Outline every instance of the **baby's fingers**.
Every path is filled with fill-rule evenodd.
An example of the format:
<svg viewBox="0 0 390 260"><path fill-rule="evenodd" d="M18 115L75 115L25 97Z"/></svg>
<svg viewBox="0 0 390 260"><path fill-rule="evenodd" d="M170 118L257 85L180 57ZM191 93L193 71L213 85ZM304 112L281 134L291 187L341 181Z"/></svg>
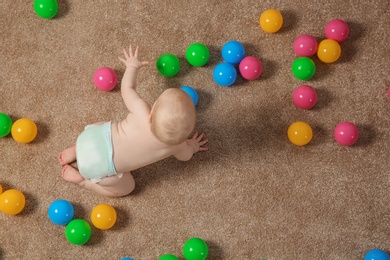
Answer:
<svg viewBox="0 0 390 260"><path fill-rule="evenodd" d="M127 49L123 49L123 52L126 59L130 58L129 57L129 55L126 50Z"/></svg>

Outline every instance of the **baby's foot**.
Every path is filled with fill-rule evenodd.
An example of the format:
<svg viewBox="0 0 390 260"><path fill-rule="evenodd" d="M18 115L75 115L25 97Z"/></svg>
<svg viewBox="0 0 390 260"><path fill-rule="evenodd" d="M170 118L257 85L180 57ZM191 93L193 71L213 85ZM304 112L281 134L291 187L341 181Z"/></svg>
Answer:
<svg viewBox="0 0 390 260"><path fill-rule="evenodd" d="M63 166L67 164L69 164L75 161L76 159L76 153L75 146L71 147L66 149L58 155L58 159L61 166Z"/></svg>
<svg viewBox="0 0 390 260"><path fill-rule="evenodd" d="M62 169L62 178L67 181L70 182L77 184L81 183L84 179L80 174L78 170L77 170L73 167L69 165L65 165Z"/></svg>

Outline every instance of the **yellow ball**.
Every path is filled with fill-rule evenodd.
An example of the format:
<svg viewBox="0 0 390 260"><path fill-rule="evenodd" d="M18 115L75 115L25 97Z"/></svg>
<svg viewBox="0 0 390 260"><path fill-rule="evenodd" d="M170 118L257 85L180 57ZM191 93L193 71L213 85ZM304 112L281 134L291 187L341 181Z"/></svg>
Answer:
<svg viewBox="0 0 390 260"><path fill-rule="evenodd" d="M260 19L260 26L265 32L272 33L279 31L282 26L283 22L283 18L281 14L278 10L272 9L268 9L261 14Z"/></svg>
<svg viewBox="0 0 390 260"><path fill-rule="evenodd" d="M99 229L104 230L110 229L115 223L117 218L117 215L115 210L111 205L105 204L98 204L92 211L91 216L91 220L94 226Z"/></svg>
<svg viewBox="0 0 390 260"><path fill-rule="evenodd" d="M317 51L317 55L320 60L325 63L332 63L338 60L341 54L341 49L340 45L337 41L330 39L326 39L321 41L318 47Z"/></svg>
<svg viewBox="0 0 390 260"><path fill-rule="evenodd" d="M11 189L6 191L0 195L0 211L8 215L15 215L19 213L24 209L25 205L25 197L22 192L19 191L14 189Z"/></svg>
<svg viewBox="0 0 390 260"><path fill-rule="evenodd" d="M37 134L37 127L35 123L31 120L27 118L21 118L14 122L11 129L11 133L14 140L20 143L24 143L24 144L32 142L35 138Z"/></svg>
<svg viewBox="0 0 390 260"><path fill-rule="evenodd" d="M303 146L307 144L311 141L312 137L312 129L308 124L304 122L299 121L290 125L288 129L288 137L291 143L292 143L298 146Z"/></svg>

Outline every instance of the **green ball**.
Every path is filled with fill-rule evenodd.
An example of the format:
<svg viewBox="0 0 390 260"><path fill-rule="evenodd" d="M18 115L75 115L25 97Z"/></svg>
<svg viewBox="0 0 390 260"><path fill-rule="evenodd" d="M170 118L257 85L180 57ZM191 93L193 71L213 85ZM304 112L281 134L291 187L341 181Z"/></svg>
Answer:
<svg viewBox="0 0 390 260"><path fill-rule="evenodd" d="M208 247L205 241L199 238L191 238L184 244L183 251L184 256L186 260L205 260L208 255Z"/></svg>
<svg viewBox="0 0 390 260"><path fill-rule="evenodd" d="M171 254L166 254L161 256L157 259L160 260L179 260L179 258Z"/></svg>
<svg viewBox="0 0 390 260"><path fill-rule="evenodd" d="M89 224L85 221L81 219L75 219L68 223L66 227L65 232L67 240L72 244L77 245L82 245L89 241L91 234L91 228Z"/></svg>
<svg viewBox="0 0 390 260"><path fill-rule="evenodd" d="M6 136L10 133L12 126L12 122L11 118L7 115L3 113L0 113L0 138Z"/></svg>
<svg viewBox="0 0 390 260"><path fill-rule="evenodd" d="M187 48L186 53L186 58L189 63L194 66L198 67L203 66L209 61L210 55L209 49L203 44L201 43L193 43Z"/></svg>
<svg viewBox="0 0 390 260"><path fill-rule="evenodd" d="M180 62L178 58L174 55L169 53L165 53L160 56L157 61L156 64L157 69L160 73L161 74L166 77L172 77L176 75L179 71L180 67Z"/></svg>
<svg viewBox="0 0 390 260"><path fill-rule="evenodd" d="M312 78L314 76L316 69L315 63L310 58L306 57L300 57L296 59L295 59L293 63L292 64L292 72L294 76L298 79L303 80L308 80Z"/></svg>
<svg viewBox="0 0 390 260"><path fill-rule="evenodd" d="M50 19L54 17L57 14L58 10L58 2L55 0L34 0L34 9L37 15L42 18L46 19Z"/></svg>

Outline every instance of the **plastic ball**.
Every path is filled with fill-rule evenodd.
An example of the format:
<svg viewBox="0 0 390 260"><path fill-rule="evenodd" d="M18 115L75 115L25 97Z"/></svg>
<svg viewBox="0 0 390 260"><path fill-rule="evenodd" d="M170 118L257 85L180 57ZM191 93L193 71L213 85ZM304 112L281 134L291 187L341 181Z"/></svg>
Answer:
<svg viewBox="0 0 390 260"><path fill-rule="evenodd" d="M183 253L186 260L205 260L208 255L208 247L205 241L200 238L191 238L185 242L183 249Z"/></svg>
<svg viewBox="0 0 390 260"><path fill-rule="evenodd" d="M293 93L293 101L296 106L302 109L309 109L313 107L316 104L317 100L317 94L315 90L315 89L310 86L306 85L303 85L296 88Z"/></svg>
<svg viewBox="0 0 390 260"><path fill-rule="evenodd" d="M121 258L121 260L135 260L133 258L127 257L123 257L125 258Z"/></svg>
<svg viewBox="0 0 390 260"><path fill-rule="evenodd" d="M294 42L293 47L295 54L299 57L310 57L316 54L318 46L317 40L312 36L307 34L304 34L297 37Z"/></svg>
<svg viewBox="0 0 390 260"><path fill-rule="evenodd" d="M273 9L268 9L261 14L260 19L260 26L264 32L273 33L279 31L282 26L283 22L283 18L281 13L277 10Z"/></svg>
<svg viewBox="0 0 390 260"><path fill-rule="evenodd" d="M342 145L345 146L352 146L358 139L359 135L359 131L356 125L350 122L340 122L336 127L334 131L334 136L337 142Z"/></svg>
<svg viewBox="0 0 390 260"><path fill-rule="evenodd" d="M326 24L325 29L325 34L326 38L334 40L340 43L346 40L349 34L349 27L347 23L343 20L339 19L334 19Z"/></svg>
<svg viewBox="0 0 390 260"><path fill-rule="evenodd" d="M74 215L74 208L72 204L69 201L65 200L57 200L53 202L52 202L48 210L48 216L51 221L52 222L57 225L65 225L67 224L73 219Z"/></svg>
<svg viewBox="0 0 390 260"><path fill-rule="evenodd" d="M118 78L116 73L112 68L106 67L101 67L95 71L93 78L94 85L100 90L108 92L114 89L118 82Z"/></svg>
<svg viewBox="0 0 390 260"><path fill-rule="evenodd" d="M303 80L307 80L311 79L314 75L316 70L316 66L312 59L311 59L307 57L298 57L300 58L296 58L292 64L292 72L294 76L298 79Z"/></svg>
<svg viewBox="0 0 390 260"><path fill-rule="evenodd" d="M197 105L198 101L198 92L197 94L196 90L189 86L182 86L180 89L187 93L191 98L195 106Z"/></svg>
<svg viewBox="0 0 390 260"><path fill-rule="evenodd" d="M226 87L230 86L235 82L237 77L237 73L236 69L232 64L225 62L224 62L215 66L214 70L213 71L213 77L216 83L220 85L221 86Z"/></svg>
<svg viewBox="0 0 390 260"><path fill-rule="evenodd" d="M2 194L3 190L1 183L0 186L0 194Z"/></svg>
<svg viewBox="0 0 390 260"><path fill-rule="evenodd" d="M262 73L262 64L260 60L253 56L247 56L240 62L239 66L239 70L242 77L247 80L256 80Z"/></svg>
<svg viewBox="0 0 390 260"><path fill-rule="evenodd" d="M67 239L71 244L78 245L82 245L89 241L91 234L91 228L89 224L85 221L81 219L75 219L71 221L70 221L66 227L65 230L65 234Z"/></svg>
<svg viewBox="0 0 390 260"><path fill-rule="evenodd" d="M203 66L209 61L210 55L209 49L203 44L201 43L193 43L187 48L186 53L186 58L189 63L193 66L199 67Z"/></svg>
<svg viewBox="0 0 390 260"><path fill-rule="evenodd" d="M299 121L290 125L288 129L288 137L291 143L292 143L298 146L303 146L307 144L311 141L312 137L312 129L307 123L300 121Z"/></svg>
<svg viewBox="0 0 390 260"><path fill-rule="evenodd" d="M317 54L318 58L323 62L326 63L332 63L337 61L341 55L341 47L337 41L330 39L326 39L322 41L321 41L318 47Z"/></svg>
<svg viewBox="0 0 390 260"><path fill-rule="evenodd" d="M157 259L160 260L179 260L179 258L171 254L166 254L161 256Z"/></svg>
<svg viewBox="0 0 390 260"><path fill-rule="evenodd" d="M159 73L166 77L172 77L176 75L179 72L180 68L180 62L178 58L174 55L170 53L167 53L163 54L157 59L156 66Z"/></svg>
<svg viewBox="0 0 390 260"><path fill-rule="evenodd" d="M390 256L384 251L380 249L372 249L367 252L364 257L364 260L390 260Z"/></svg>
<svg viewBox="0 0 390 260"><path fill-rule="evenodd" d="M38 130L36 124L31 120L27 118L23 118L16 120L12 126L11 130L11 134L14 140L20 143L26 144L31 142L35 139Z"/></svg>
<svg viewBox="0 0 390 260"><path fill-rule="evenodd" d="M55 0L34 0L34 10L39 17L46 19L50 19L54 17L58 12L58 2Z"/></svg>
<svg viewBox="0 0 390 260"><path fill-rule="evenodd" d="M234 40L225 43L222 48L222 58L227 62L233 64L237 64L241 62L245 55L245 49L243 45L243 44L238 41Z"/></svg>
<svg viewBox="0 0 390 260"><path fill-rule="evenodd" d="M117 215L116 211L111 205L105 204L99 204L92 210L91 217L92 224L97 228L102 230L106 230L111 228L115 224L117 219Z"/></svg>
<svg viewBox="0 0 390 260"><path fill-rule="evenodd" d="M8 135L11 131L12 124L12 120L7 114L1 113L0 114L0 138Z"/></svg>
<svg viewBox="0 0 390 260"><path fill-rule="evenodd" d="M18 214L24 209L25 205L25 197L21 191L13 189L11 189L6 191L0 195L0 211L8 215L14 215Z"/></svg>

